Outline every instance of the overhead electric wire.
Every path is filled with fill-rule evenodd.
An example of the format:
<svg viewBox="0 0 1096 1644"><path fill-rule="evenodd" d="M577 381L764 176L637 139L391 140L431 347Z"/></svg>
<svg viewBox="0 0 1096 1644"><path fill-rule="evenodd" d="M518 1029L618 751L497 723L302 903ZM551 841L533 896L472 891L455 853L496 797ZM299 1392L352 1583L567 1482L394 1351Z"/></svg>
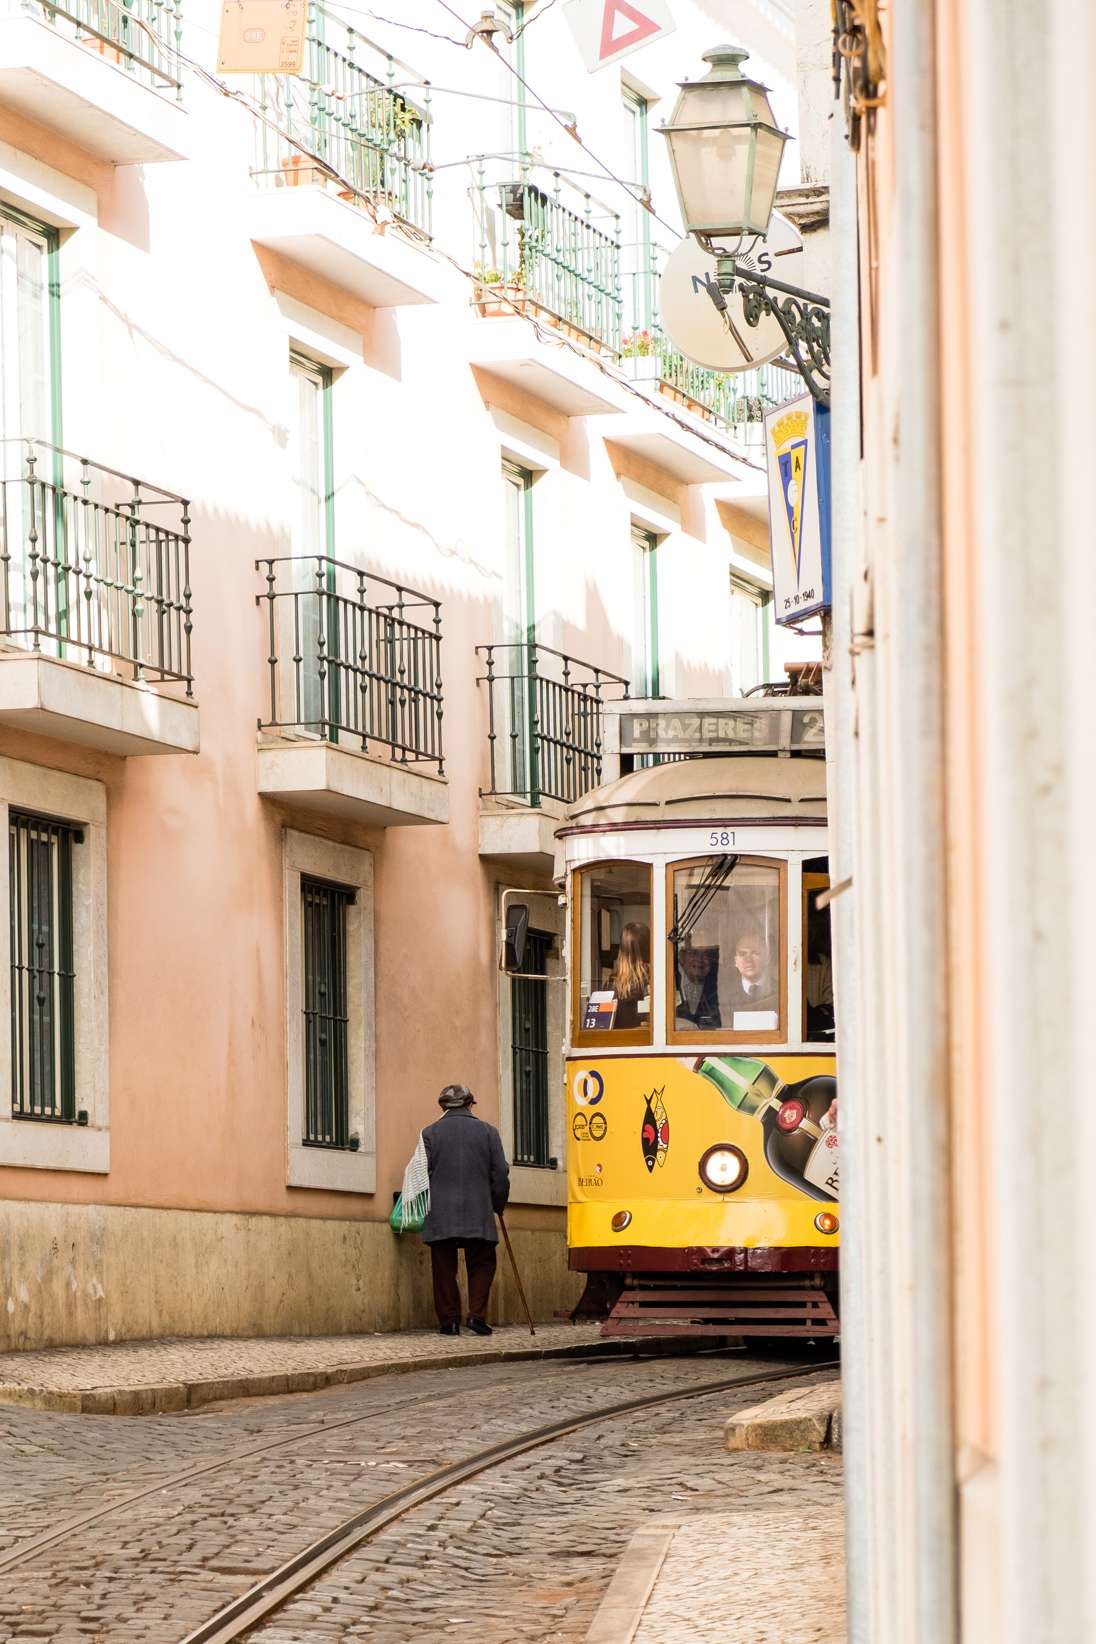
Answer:
<svg viewBox="0 0 1096 1644"><path fill-rule="evenodd" d="M370 218L383 231L391 223L418 245L427 247L437 257L446 262L475 287L482 287L483 281L414 225L393 213L385 220L379 216L371 199L324 157L274 120L246 93L229 87L201 64L172 47L172 55L221 95L239 104L266 127L273 131L322 171L360 200ZM723 456L751 469L760 470L761 466L686 422L666 407L662 406L588 350L527 314L500 288L495 298L506 304L514 315L530 325L541 342L564 349L589 362L618 387L640 400L647 409L655 410L695 439L712 447ZM139 26L163 47L163 43L148 25L137 19Z"/></svg>

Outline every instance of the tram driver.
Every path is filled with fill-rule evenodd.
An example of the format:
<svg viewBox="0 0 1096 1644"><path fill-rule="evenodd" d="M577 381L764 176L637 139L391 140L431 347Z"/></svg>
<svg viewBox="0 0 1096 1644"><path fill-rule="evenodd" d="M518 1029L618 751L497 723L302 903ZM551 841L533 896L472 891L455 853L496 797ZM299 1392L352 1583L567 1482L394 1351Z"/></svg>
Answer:
<svg viewBox="0 0 1096 1644"><path fill-rule="evenodd" d="M738 934L734 952L735 973L730 986L730 1001L733 1011L761 1012L776 1011L779 1005L778 985L767 946L760 930L755 927L746 927Z"/></svg>

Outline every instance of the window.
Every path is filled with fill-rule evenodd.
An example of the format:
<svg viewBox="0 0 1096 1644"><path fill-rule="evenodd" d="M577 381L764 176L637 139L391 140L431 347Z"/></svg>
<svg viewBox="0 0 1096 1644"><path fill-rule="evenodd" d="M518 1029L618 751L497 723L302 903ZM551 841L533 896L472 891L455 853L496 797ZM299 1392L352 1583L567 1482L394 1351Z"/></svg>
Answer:
<svg viewBox="0 0 1096 1644"><path fill-rule="evenodd" d="M630 323L632 335L654 326L656 319L655 282L649 213L637 198L629 209L627 239L622 249L626 300L626 323ZM625 84L622 88L623 106L628 128L630 161L627 181L644 189L649 187L649 106L646 98Z"/></svg>
<svg viewBox="0 0 1096 1644"><path fill-rule="evenodd" d="M530 471L506 459L502 471L505 531L501 621L500 675L507 681L498 734L500 748L508 748L510 793L534 800L533 748L535 691L529 647L535 636L534 550L533 535L533 477Z"/></svg>
<svg viewBox="0 0 1096 1644"><path fill-rule="evenodd" d="M61 445L58 381L58 316L57 232L34 223L9 207L0 207L0 480L14 482L25 475L28 439ZM21 633L31 626L31 588L26 560L33 529L29 487L16 483L3 484L5 553L11 556L4 566L4 606L0 619L4 632ZM53 469L42 464L48 453L35 450L38 476L47 482L58 477L59 455L55 455Z"/></svg>
<svg viewBox="0 0 1096 1644"><path fill-rule="evenodd" d="M299 596L286 606L293 614L293 632L284 633L279 640L286 654L278 675L284 679L292 701L283 705L281 719L332 737L335 713L328 710L330 694L336 687L336 671L326 668L327 629L335 636L338 626L323 609L323 592L334 590L334 566L329 563L335 552L331 369L291 349L290 366L292 381L291 420L289 444L292 509L290 538L293 556L302 563L292 568Z"/></svg>
<svg viewBox="0 0 1096 1644"><path fill-rule="evenodd" d="M769 591L745 579L731 574L732 675L733 689L741 696L768 679L769 661L769 616L771 597Z"/></svg>
<svg viewBox="0 0 1096 1644"><path fill-rule="evenodd" d="M829 887L828 858L821 857L803 861L802 869L803 921L802 925L805 960L803 971L803 1036L805 1040L833 1045L835 1038L835 1021L829 905L818 907L818 895Z"/></svg>
<svg viewBox="0 0 1096 1644"><path fill-rule="evenodd" d="M288 1185L372 1194L376 1186L373 983L372 856L366 851L287 829L284 835L284 898L286 945L286 1031Z"/></svg>
<svg viewBox="0 0 1096 1644"><path fill-rule="evenodd" d="M31 438L60 444L59 397L57 390L59 285L56 264L58 237L56 231L34 223L6 206L0 208L0 439L16 442L7 460L21 465L24 456L17 442Z"/></svg>
<svg viewBox="0 0 1096 1644"><path fill-rule="evenodd" d="M356 900L354 891L302 876L301 883L301 909L302 913L304 1050L306 1103L303 1145L346 1148L349 1144L347 952L347 910Z"/></svg>
<svg viewBox="0 0 1096 1644"><path fill-rule="evenodd" d="M633 548L633 602L632 693L641 697L656 697L660 695L658 608L658 541L653 533L633 523L631 532Z"/></svg>
<svg viewBox="0 0 1096 1644"><path fill-rule="evenodd" d="M649 1043L651 1038L651 868L646 864L616 861L578 870L575 901L577 923L573 1039L576 1044L590 1045L604 1042Z"/></svg>
<svg viewBox="0 0 1096 1644"><path fill-rule="evenodd" d="M75 967L73 933L73 850L83 843L83 831L72 825L14 810L9 813L12 1114L14 1118L75 1123Z"/></svg>
<svg viewBox="0 0 1096 1644"><path fill-rule="evenodd" d="M549 1069L550 1054L548 982L544 980L554 939L550 932L528 931L523 967L530 975L510 977L511 1068L514 1118L513 1163L519 1166L553 1169L556 1161L550 1158Z"/></svg>
<svg viewBox="0 0 1096 1644"><path fill-rule="evenodd" d="M8 934L8 961L0 967L0 1041L0 1064L9 1069L8 1095L0 1104L0 1165L105 1174L110 1168L106 798L103 783L0 756L0 824L9 840L9 872L0 879L0 925Z"/></svg>
<svg viewBox="0 0 1096 1644"><path fill-rule="evenodd" d="M754 859L709 857L669 869L667 1010L670 1038L775 1042L784 1039L784 865Z"/></svg>

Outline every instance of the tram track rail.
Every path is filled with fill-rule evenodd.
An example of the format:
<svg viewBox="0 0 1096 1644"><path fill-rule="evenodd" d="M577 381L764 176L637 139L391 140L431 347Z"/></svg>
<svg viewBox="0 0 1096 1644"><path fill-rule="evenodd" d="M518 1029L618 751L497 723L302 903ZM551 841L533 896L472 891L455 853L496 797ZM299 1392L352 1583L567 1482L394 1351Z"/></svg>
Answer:
<svg viewBox="0 0 1096 1644"><path fill-rule="evenodd" d="M410 1511L491 1468L594 1425L658 1405L720 1394L839 1368L839 1360L832 1359L660 1391L563 1418L502 1441L426 1475L345 1518L331 1530L313 1540L187 1635L179 1644L231 1644L242 1639L344 1557L378 1535Z"/></svg>

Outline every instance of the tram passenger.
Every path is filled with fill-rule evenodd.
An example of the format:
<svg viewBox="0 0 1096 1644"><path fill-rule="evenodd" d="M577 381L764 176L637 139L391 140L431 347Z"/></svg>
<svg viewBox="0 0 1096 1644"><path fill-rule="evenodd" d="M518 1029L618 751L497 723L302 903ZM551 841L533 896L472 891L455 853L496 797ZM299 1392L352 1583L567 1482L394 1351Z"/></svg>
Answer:
<svg viewBox="0 0 1096 1644"><path fill-rule="evenodd" d="M778 982L764 938L756 927L748 927L739 932L734 951L735 975L731 981L729 996L732 1010L744 1012L778 1011Z"/></svg>
<svg viewBox="0 0 1096 1644"><path fill-rule="evenodd" d="M618 1003L614 1021L614 1028L634 1028L645 1024L649 1019L650 957L650 930L647 924L631 921L623 925L618 951L608 983ZM640 1003L646 1003L649 1009L641 1014Z"/></svg>
<svg viewBox="0 0 1096 1644"><path fill-rule="evenodd" d="M675 1011L675 1024L680 1029L716 1030L722 1026L718 998L718 948L685 945L678 953L678 987Z"/></svg>

